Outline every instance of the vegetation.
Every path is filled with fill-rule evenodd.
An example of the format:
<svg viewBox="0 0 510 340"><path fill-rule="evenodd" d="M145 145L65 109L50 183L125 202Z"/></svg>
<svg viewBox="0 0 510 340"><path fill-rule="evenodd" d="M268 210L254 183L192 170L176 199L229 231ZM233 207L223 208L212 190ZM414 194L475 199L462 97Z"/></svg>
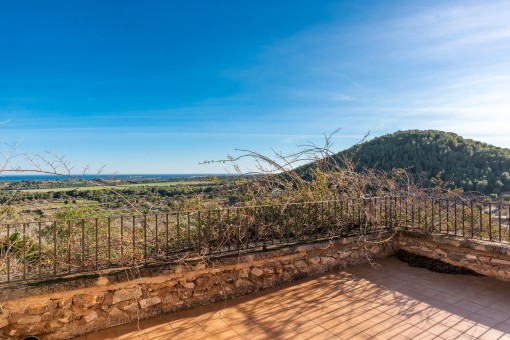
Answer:
<svg viewBox="0 0 510 340"><path fill-rule="evenodd" d="M249 150L241 150L243 154L220 162L231 162L238 171L240 176L235 184L241 189L236 192L239 196L237 201L247 205L270 204L281 204L285 205L292 202L303 202L354 199L387 196L424 194L421 188L413 184L406 171L402 169L395 168L385 171L366 168L357 168L352 160L352 155L335 154L332 150L332 138L336 132L326 137L322 145L311 143L300 146L297 152L287 155L277 153L270 156L263 155ZM236 164L238 160L246 157L253 158L258 165L258 176L254 178L243 175ZM310 162L305 166L300 166L304 162Z"/></svg>
<svg viewBox="0 0 510 340"><path fill-rule="evenodd" d="M196 176L172 178L148 176L142 176L116 177L114 175L106 177L91 178L91 181L86 181L78 177L74 178L64 177L57 179L52 178L41 180L28 179L22 180L10 180L0 181L0 189L5 190L16 190L37 192L38 191L62 191L75 189L82 190L101 190L107 187L117 187L121 188L125 187L151 185L152 186L165 186L191 184L206 181L211 178L210 176L202 177Z"/></svg>
<svg viewBox="0 0 510 340"><path fill-rule="evenodd" d="M143 186L158 187L176 186L185 185L190 185L206 183L205 181L183 181L181 182L175 182L143 183L120 185L111 186L113 185L97 186L80 186L71 188L67 187L60 188L58 187L45 189L43 188L36 189L32 189L20 190L26 192L53 192L76 191L104 190L110 189L114 189L121 190L130 188Z"/></svg>
<svg viewBox="0 0 510 340"><path fill-rule="evenodd" d="M476 191L486 194L510 191L510 149L501 148L469 139L464 138L453 133L431 130L408 130L382 136L352 147L335 156L337 160L347 156L352 158L357 170L370 169L376 169L382 171L390 171L397 168L405 169L421 181L424 186L432 187L440 184L450 188L461 188L465 191Z"/></svg>
<svg viewBox="0 0 510 340"><path fill-rule="evenodd" d="M142 183L118 184L114 187L100 183L105 190L79 190L75 187L61 191L51 188L41 192L38 183L31 183L32 188L26 191L4 190L0 196L3 201L3 215L14 223L4 226L5 232L0 239L1 256L9 260L0 265L0 275L29 272L34 275L41 271L47 275L93 270L105 267L129 265L180 258L199 257L236 249L242 251L274 243L310 241L319 238L332 238L347 235L357 235L362 248L367 249L375 243L384 242L392 238L402 225L412 225L430 231L443 228L464 233L466 224L472 237L505 240L510 238L499 225L491 224L494 214L508 214L507 207L488 206L483 197L468 201L462 200L461 191L443 190L441 177L434 183L434 190L427 190L415 183L407 170L393 167L387 171L355 165L352 159L361 159L352 149L339 154L332 151L332 135L325 137L324 145L306 144L291 155L276 154L269 156L245 150L239 155L220 162L231 162L240 176L218 178L214 177L171 185L154 184L144 179ZM258 164L258 173L243 174L235 162L249 156ZM366 233L383 228L390 232L384 241L370 241L365 238ZM35 222L15 223L31 219L36 211ZM55 207L50 214L44 205ZM359 145L360 150L371 142ZM114 216L130 214L129 218ZM306 167L299 166L305 162L310 162Z"/></svg>
<svg viewBox="0 0 510 340"><path fill-rule="evenodd" d="M153 212L163 212L243 205L296 202L375 196L422 190L418 186L453 189L460 188L464 191L478 191L508 201L505 191L510 191L510 150L499 148L444 132L411 130L399 132L364 142L340 153L333 152L330 136L324 145L305 145L294 154L266 156L254 152L246 151L240 156L225 160L234 164L239 176L219 177L162 178L152 177L112 178L83 181L78 178L45 180L1 181L4 190L0 190L0 204L10 206L27 220L46 220L54 217L62 209L85 207L91 216L98 216L107 211L111 215ZM243 157L253 157L259 164L258 174L245 175L235 166L236 160ZM307 166L299 166L308 161ZM420 183L416 187L411 183ZM12 210L7 216L13 216Z"/></svg>
<svg viewBox="0 0 510 340"><path fill-rule="evenodd" d="M113 186L90 186L69 188L65 180L59 180L65 188L32 189L15 191L11 190L0 190L0 204L13 210L18 210L29 220L44 220L50 218L55 218L60 210L72 207L79 209L86 206L89 216L96 216L107 210L110 215L121 214L129 214L134 213L133 204L139 212L165 212L190 208L190 202L199 201L222 204L228 203L228 191L232 188L233 181L227 177L221 178L212 177L199 180L165 182L155 183L144 183L141 177L142 183L136 183ZM33 183L32 185L44 186L44 184ZM43 181L31 181L35 182L45 182Z"/></svg>

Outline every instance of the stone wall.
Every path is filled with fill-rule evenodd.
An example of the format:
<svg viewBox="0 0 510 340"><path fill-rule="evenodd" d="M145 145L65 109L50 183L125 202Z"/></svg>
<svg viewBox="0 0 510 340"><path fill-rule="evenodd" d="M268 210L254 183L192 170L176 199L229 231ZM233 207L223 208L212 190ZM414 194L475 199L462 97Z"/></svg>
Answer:
<svg viewBox="0 0 510 340"><path fill-rule="evenodd" d="M400 249L416 254L429 257L434 258L453 265L465 267L484 275L496 278L501 280L510 281L510 245L478 240L472 240L440 234L429 234L417 231L404 231L399 234L396 246Z"/></svg>
<svg viewBox="0 0 510 340"><path fill-rule="evenodd" d="M390 255L395 251L393 242L380 243L374 242L387 238L388 234L368 235L369 242L361 243L354 237L271 249L265 252L253 252L249 254L233 254L208 260L193 260L145 268L141 268L84 275L16 287L4 288L0 291L0 338L21 338L32 335L45 339L64 339L142 318L153 317L160 314L189 308L246 294L294 280L367 261L367 255L373 258L382 258Z"/></svg>
<svg viewBox="0 0 510 340"><path fill-rule="evenodd" d="M258 251L245 254L232 253L211 259L193 259L168 264L72 276L43 282L0 288L0 338L19 339L31 335L46 339L64 339L143 318L153 317L161 314L190 308L254 292L288 282L367 261L367 256L376 259L392 255L396 249L402 249L412 253L434 258L458 266L463 266L481 274L510 282L510 245L466 239L450 236L429 234L417 231L404 231L390 242L379 243L389 234L369 235L368 242L360 242L356 237L316 242L307 244L271 248L266 252Z"/></svg>

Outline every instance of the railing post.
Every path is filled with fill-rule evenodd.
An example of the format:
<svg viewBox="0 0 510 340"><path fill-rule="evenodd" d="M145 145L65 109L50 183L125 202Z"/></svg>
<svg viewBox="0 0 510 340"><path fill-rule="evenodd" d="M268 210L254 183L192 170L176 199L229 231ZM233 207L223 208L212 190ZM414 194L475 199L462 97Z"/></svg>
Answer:
<svg viewBox="0 0 510 340"><path fill-rule="evenodd" d="M147 215L144 215L143 218L143 243L144 241L143 250L143 258L146 265L147 261Z"/></svg>
<svg viewBox="0 0 510 340"><path fill-rule="evenodd" d="M304 218L304 213L305 207L303 202L301 205L301 242L305 241L304 240L304 223L305 216Z"/></svg>
<svg viewBox="0 0 510 340"><path fill-rule="evenodd" d="M132 216L132 252L132 256L133 262L136 258L136 221L135 216Z"/></svg>
<svg viewBox="0 0 510 340"><path fill-rule="evenodd" d="M202 246L202 241L201 224L201 213L199 210L197 214L198 224L198 231L197 229L198 235L198 254L200 254Z"/></svg>
<svg viewBox="0 0 510 340"><path fill-rule="evenodd" d="M411 210L411 223L414 229L415 225L414 227L415 221L415 210L414 201L414 197L412 197L411 200L411 205L412 203Z"/></svg>
<svg viewBox="0 0 510 340"><path fill-rule="evenodd" d="M176 216L176 235L177 243L176 241L177 250L180 251L180 213L177 213Z"/></svg>
<svg viewBox="0 0 510 340"><path fill-rule="evenodd" d="M67 236L67 253L68 269L68 273L71 273L71 221L69 220L67 224L68 229Z"/></svg>
<svg viewBox="0 0 510 340"><path fill-rule="evenodd" d="M361 203L360 199L357 199L358 205L357 203L358 209L358 226L359 228L362 224L361 219Z"/></svg>
<svg viewBox="0 0 510 340"><path fill-rule="evenodd" d="M431 226L430 228L433 233L435 231L434 214L434 208L435 202L433 198L431 200Z"/></svg>
<svg viewBox="0 0 510 340"><path fill-rule="evenodd" d="M337 200L335 200L334 203L334 208L333 206L334 212L334 224L335 236L337 236L336 234L336 230L338 230L339 223L338 219L337 208Z"/></svg>
<svg viewBox="0 0 510 340"><path fill-rule="evenodd" d="M312 229L311 212L311 203L307 203L307 208L308 216L307 214L308 222L307 220L308 232L308 239L309 241L312 237Z"/></svg>
<svg viewBox="0 0 510 340"><path fill-rule="evenodd" d="M421 205L418 205L418 225L420 229L421 227ZM425 219L424 223L423 230L426 230L427 226L427 218L425 214ZM426 202L427 201L423 200L424 204L426 204Z"/></svg>
<svg viewBox="0 0 510 340"><path fill-rule="evenodd" d="M324 202L321 202L321 211L320 226L317 228L315 228L315 238L317 241L318 237L319 230L324 230Z"/></svg>
<svg viewBox="0 0 510 340"><path fill-rule="evenodd" d="M236 212L237 218L237 251L241 250L240 249L240 247L241 239L240 241L241 229L241 224L242 226L240 215L240 208L238 207Z"/></svg>
<svg viewBox="0 0 510 340"><path fill-rule="evenodd" d="M111 267L111 219L112 218L108 217L107 222L107 237L108 243L107 247L108 255L108 267Z"/></svg>
<svg viewBox="0 0 510 340"><path fill-rule="evenodd" d="M191 248L191 239L190 222L190 212L187 212L187 233L188 249Z"/></svg>
<svg viewBox="0 0 510 340"><path fill-rule="evenodd" d="M501 203L499 203L498 206L498 214L499 212L498 219L498 225L499 239L500 243L502 240L502 232L501 213Z"/></svg>
<svg viewBox="0 0 510 340"><path fill-rule="evenodd" d="M99 265L98 254L98 218L95 218L95 267L97 271Z"/></svg>
<svg viewBox="0 0 510 340"><path fill-rule="evenodd" d="M165 215L165 220L166 229L165 231L166 239L165 252L164 250L165 259L168 255L169 251L169 215L167 212Z"/></svg>
<svg viewBox="0 0 510 340"><path fill-rule="evenodd" d="M22 277L24 281L26 278L26 260L27 262L26 255L26 224L24 223L22 224L23 240L23 261L22 259L23 265L23 275Z"/></svg>
<svg viewBox="0 0 510 340"><path fill-rule="evenodd" d="M388 226L388 212L387 201L387 197L384 197L384 207L385 223L385 227L387 230Z"/></svg>
<svg viewBox="0 0 510 340"><path fill-rule="evenodd" d="M154 256L157 260L159 257L159 248L158 231L158 214L155 214L155 252Z"/></svg>
<svg viewBox="0 0 510 340"><path fill-rule="evenodd" d="M455 198L454 201L454 232L455 236L457 236L457 227L458 229L457 222L457 201Z"/></svg>
<svg viewBox="0 0 510 340"><path fill-rule="evenodd" d="M264 207L261 207L260 209L262 217L261 219L262 223L262 233L263 251L267 251L267 246L266 241L267 243L266 236L266 229L267 217L267 213L264 213Z"/></svg>
<svg viewBox="0 0 510 340"><path fill-rule="evenodd" d="M438 210L439 226L439 233L443 232L442 231L442 201L440 198L438 201L439 204L438 205L439 212Z"/></svg>
<svg viewBox="0 0 510 340"><path fill-rule="evenodd" d="M41 240L42 224L40 221L38 224L38 256L39 254L38 261L38 275L40 279L42 275L42 245Z"/></svg>
<svg viewBox="0 0 510 340"><path fill-rule="evenodd" d="M446 232L448 236L449 233L449 201L447 197L446 202Z"/></svg>
<svg viewBox="0 0 510 340"><path fill-rule="evenodd" d="M120 243L121 253L121 257L122 259L124 254L123 235L123 227L124 225L123 220L123 216L121 216L120 219Z"/></svg>
<svg viewBox="0 0 510 340"><path fill-rule="evenodd" d="M355 200L353 199L351 199L352 203L352 210L351 208L352 216L352 224L353 226L356 222L355 221Z"/></svg>
<svg viewBox="0 0 510 340"><path fill-rule="evenodd" d="M208 247L207 245L209 255L212 255L211 236L212 232L211 231L211 212L212 211L208 210L207 219L207 223L208 243ZM218 224L219 222L221 217L220 215L220 211L218 208ZM220 233L221 235L221 230Z"/></svg>
<svg viewBox="0 0 510 340"><path fill-rule="evenodd" d="M471 199L470 205L471 215L471 236L473 239L474 235L474 216L473 207L474 203Z"/></svg>
<svg viewBox="0 0 510 340"><path fill-rule="evenodd" d="M10 253L9 255L11 245L10 244L10 226L11 225L7 224L7 247L6 251L7 269L7 282L10 282Z"/></svg>
<svg viewBox="0 0 510 340"><path fill-rule="evenodd" d="M227 216L226 227L228 231L229 236L231 231L230 224L230 208L227 208ZM230 251L231 249L231 240L226 238L225 237L225 241L227 242L227 251Z"/></svg>
<svg viewBox="0 0 510 340"><path fill-rule="evenodd" d="M218 209L218 231L218 235L219 239L217 240L219 248L220 246L221 248L221 238L223 234L223 229L221 225L221 209ZM210 220L210 210L209 212L209 219L208 223L209 223L208 227L209 239L208 237L210 243L211 241L211 236L212 234ZM210 249L209 251L211 252L212 250L211 245L209 245ZM218 250L221 251L220 247Z"/></svg>
<svg viewBox="0 0 510 340"><path fill-rule="evenodd" d="M462 201L462 235L464 238L465 234L465 212L466 206L464 201Z"/></svg>
<svg viewBox="0 0 510 340"><path fill-rule="evenodd" d="M491 210L492 206L490 202L488 206L489 212L488 210L489 218L489 240L492 241L492 208Z"/></svg>
<svg viewBox="0 0 510 340"><path fill-rule="evenodd" d="M480 204L479 209L479 221L480 219L479 228L480 229L479 231L480 239L483 239L483 206L484 205Z"/></svg>
<svg viewBox="0 0 510 340"><path fill-rule="evenodd" d="M53 254L54 260L53 267L54 275L58 274L57 273L57 237L56 228L57 230L56 220L53 224L53 241L54 245Z"/></svg>

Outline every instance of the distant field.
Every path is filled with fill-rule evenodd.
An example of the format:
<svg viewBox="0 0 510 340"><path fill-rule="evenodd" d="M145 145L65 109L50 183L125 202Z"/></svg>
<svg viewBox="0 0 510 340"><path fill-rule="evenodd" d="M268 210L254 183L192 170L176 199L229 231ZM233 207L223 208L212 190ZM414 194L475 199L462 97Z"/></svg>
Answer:
<svg viewBox="0 0 510 340"><path fill-rule="evenodd" d="M75 187L53 188L32 189L22 190L19 191L23 192L28 192L26 193L35 192L58 192L74 190L83 191L98 190L115 189L120 190L135 187L147 186L156 187L181 186L179 185L195 185L200 184L211 183L206 181L174 181L170 182L143 183L135 184L130 184L111 186L87 186Z"/></svg>

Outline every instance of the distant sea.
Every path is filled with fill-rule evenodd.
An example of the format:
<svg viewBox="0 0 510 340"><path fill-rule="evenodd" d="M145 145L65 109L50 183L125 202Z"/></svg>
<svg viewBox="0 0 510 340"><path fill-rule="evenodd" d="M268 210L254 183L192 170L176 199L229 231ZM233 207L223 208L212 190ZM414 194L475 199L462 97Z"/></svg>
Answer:
<svg viewBox="0 0 510 340"><path fill-rule="evenodd" d="M185 178L200 177L217 176L219 177L234 176L229 174L100 174L98 175L88 174L86 175L73 175L74 177L84 179L89 179L104 178L108 179L113 178L121 179L132 178L142 178ZM31 180L52 180L59 179L64 180L69 178L64 176L50 175L0 175L0 181Z"/></svg>

